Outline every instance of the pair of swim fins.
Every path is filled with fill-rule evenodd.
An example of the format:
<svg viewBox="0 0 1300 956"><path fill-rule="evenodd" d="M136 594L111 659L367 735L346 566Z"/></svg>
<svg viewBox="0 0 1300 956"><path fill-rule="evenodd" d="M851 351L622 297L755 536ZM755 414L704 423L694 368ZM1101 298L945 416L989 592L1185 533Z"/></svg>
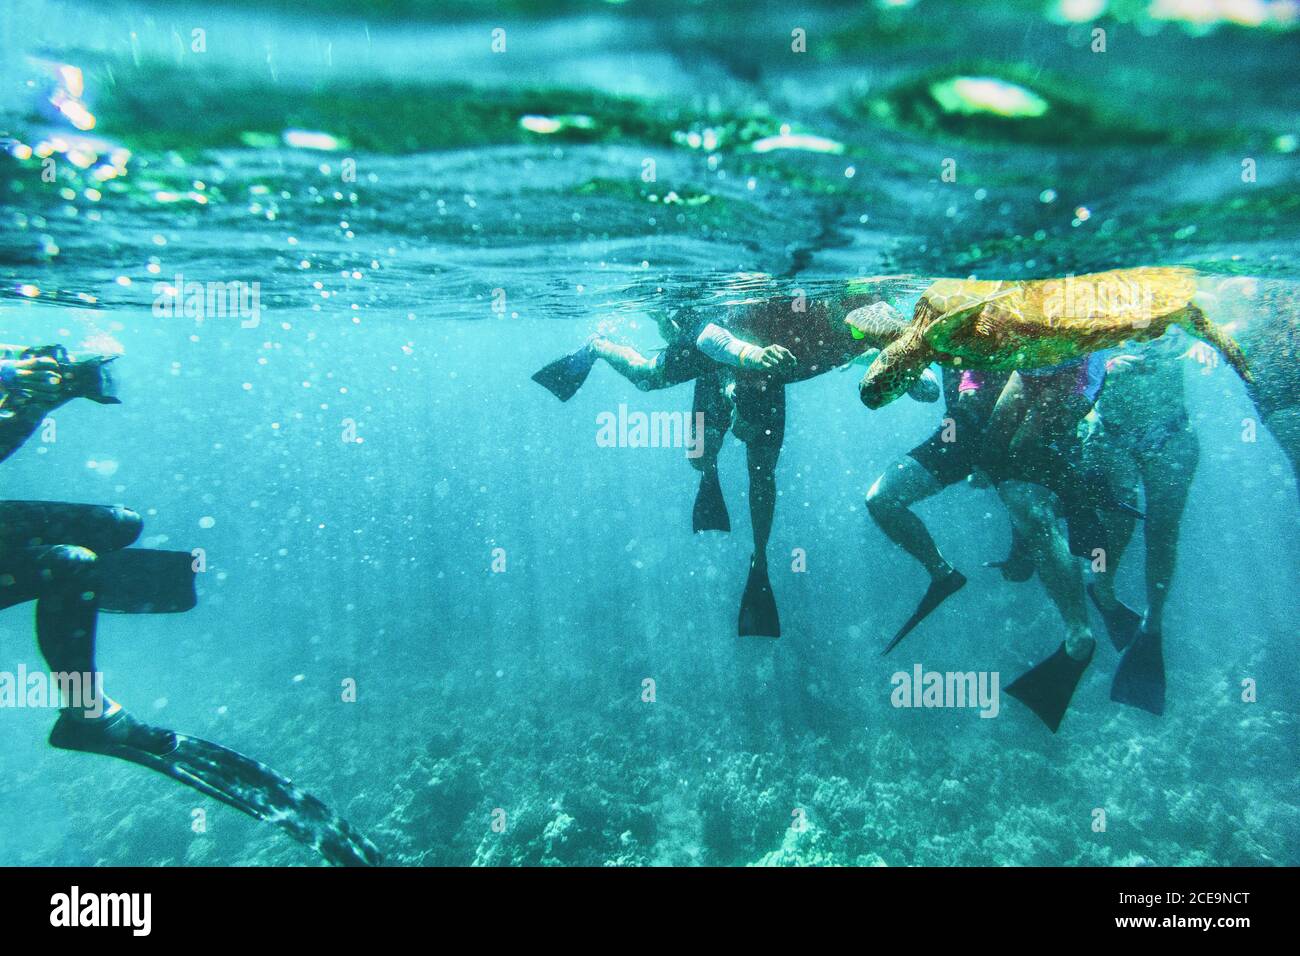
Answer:
<svg viewBox="0 0 1300 956"><path fill-rule="evenodd" d="M1080 661L1069 657L1063 643L1052 656L1029 670L1007 686L1006 692L1029 706L1053 732L1057 731L1080 679L1092 656ZM1143 627L1134 640L1125 650L1113 679L1110 696L1113 701L1142 709L1158 716L1163 714L1165 698L1165 681L1160 630Z"/></svg>
<svg viewBox="0 0 1300 956"><path fill-rule="evenodd" d="M1158 716L1163 714L1165 699L1165 679L1161 633L1134 611L1119 602L1109 611L1102 608L1093 587L1089 585L1088 592L1101 612L1112 642L1123 653L1111 685L1110 697L1113 701L1140 708ZM1006 688L1007 693L1028 705L1053 732L1057 731L1076 688L1093 655L1092 649L1085 660L1076 660L1068 655L1063 642L1054 654L1019 677Z"/></svg>
<svg viewBox="0 0 1300 956"><path fill-rule="evenodd" d="M61 714L49 739L55 748L110 756L147 767L257 819L275 824L295 839L313 848L331 864L347 866L373 866L383 863L378 848L317 798L303 791L278 772L250 758L212 742L144 724L121 709L114 714L92 722Z"/></svg>
<svg viewBox="0 0 1300 956"><path fill-rule="evenodd" d="M1166 686L1161 630L1137 612L1117 600L1113 609L1104 608L1093 585L1089 585L1087 591L1102 617L1111 640L1117 650L1121 652L1121 658L1113 679L1110 696L1113 701L1140 708L1158 716L1164 713Z"/></svg>

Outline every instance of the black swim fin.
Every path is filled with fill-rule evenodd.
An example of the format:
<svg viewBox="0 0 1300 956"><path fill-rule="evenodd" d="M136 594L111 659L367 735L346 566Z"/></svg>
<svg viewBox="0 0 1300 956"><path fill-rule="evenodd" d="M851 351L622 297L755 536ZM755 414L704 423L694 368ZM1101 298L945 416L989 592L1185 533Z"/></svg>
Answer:
<svg viewBox="0 0 1300 956"><path fill-rule="evenodd" d="M741 603L738 621L738 635L743 636L760 636L776 638L780 637L780 625L778 611L768 574L766 562L752 561Z"/></svg>
<svg viewBox="0 0 1300 956"><path fill-rule="evenodd" d="M694 532L715 531L729 532L731 530L729 516L717 472L702 474L693 509L692 521Z"/></svg>
<svg viewBox="0 0 1300 956"><path fill-rule="evenodd" d="M189 552L130 548L102 554L97 561L98 587L98 607L101 612L131 614L162 613L181 613L193 609L197 603L193 557Z"/></svg>
<svg viewBox="0 0 1300 956"><path fill-rule="evenodd" d="M335 865L380 865L383 858L374 845L315 797L297 788L293 783L269 767L215 743L147 725L121 710L101 721L85 721L61 715L50 736L50 744L56 748L111 756L147 767L260 820L273 823Z"/></svg>
<svg viewBox="0 0 1300 956"><path fill-rule="evenodd" d="M567 402L580 388L587 378L597 357L588 344L582 348L549 364L531 376L532 380L546 388L562 402Z"/></svg>
<svg viewBox="0 0 1300 956"><path fill-rule="evenodd" d="M931 582L913 614L896 633L882 652L882 657L893 650L903 639L944 601L963 587L967 582L966 577L953 568L944 578Z"/></svg>
<svg viewBox="0 0 1300 956"><path fill-rule="evenodd" d="M1158 716L1164 712L1166 685L1161 630L1151 627L1144 621L1135 639L1122 656L1113 680L1110 697L1113 701L1140 708Z"/></svg>
<svg viewBox="0 0 1300 956"><path fill-rule="evenodd" d="M1108 634L1116 650L1122 651L1131 644L1137 635L1142 623L1142 616L1116 599L1116 606L1110 610L1105 609L1098 599L1095 585L1089 584L1086 589L1089 596L1102 617Z"/></svg>
<svg viewBox="0 0 1300 956"><path fill-rule="evenodd" d="M1028 706L1055 733L1059 727L1080 679L1091 660L1095 649L1095 643L1085 660L1076 660L1068 655L1063 642L1055 653L1023 674L1006 687L1006 692Z"/></svg>

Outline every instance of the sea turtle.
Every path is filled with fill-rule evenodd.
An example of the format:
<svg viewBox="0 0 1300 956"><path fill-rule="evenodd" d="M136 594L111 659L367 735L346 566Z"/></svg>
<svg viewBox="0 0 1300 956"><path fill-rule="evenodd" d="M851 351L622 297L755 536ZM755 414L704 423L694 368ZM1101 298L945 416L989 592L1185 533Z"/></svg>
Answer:
<svg viewBox="0 0 1300 956"><path fill-rule="evenodd" d="M1196 292L1196 272L1186 268L1154 267L1111 271L1075 277L1017 282L943 279L929 286L918 301L910 327L879 354L860 383L861 400L870 408L881 408L905 392L931 362L980 370L1008 370L1051 366L1130 341L1147 341L1158 337L1175 324L1218 349L1247 383L1253 380L1241 348L1191 301Z"/></svg>

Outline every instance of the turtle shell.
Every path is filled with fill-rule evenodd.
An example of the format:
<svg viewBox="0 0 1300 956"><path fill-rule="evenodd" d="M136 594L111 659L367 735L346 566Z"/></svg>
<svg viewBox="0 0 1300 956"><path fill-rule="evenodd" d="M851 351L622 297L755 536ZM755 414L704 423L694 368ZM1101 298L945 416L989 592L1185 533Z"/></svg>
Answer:
<svg viewBox="0 0 1300 956"><path fill-rule="evenodd" d="M1186 307L1196 292L1195 273L1190 269L1158 267L1111 271L1075 277L1017 282L978 280L939 280L922 295L929 314L924 333L927 342L938 352L998 362L1013 356L1033 364L1068 359L1073 353L1093 350L1102 342L1114 346L1128 338L1145 338L1148 329L1158 334L1165 319Z"/></svg>

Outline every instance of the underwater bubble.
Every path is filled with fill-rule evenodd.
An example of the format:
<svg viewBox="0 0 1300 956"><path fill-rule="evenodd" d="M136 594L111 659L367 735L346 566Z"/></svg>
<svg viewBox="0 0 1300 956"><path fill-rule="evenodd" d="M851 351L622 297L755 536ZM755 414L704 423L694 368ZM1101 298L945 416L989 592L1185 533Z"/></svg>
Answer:
<svg viewBox="0 0 1300 956"><path fill-rule="evenodd" d="M215 517L205 516L199 520L199 527L206 530L214 527L216 523Z"/></svg>

